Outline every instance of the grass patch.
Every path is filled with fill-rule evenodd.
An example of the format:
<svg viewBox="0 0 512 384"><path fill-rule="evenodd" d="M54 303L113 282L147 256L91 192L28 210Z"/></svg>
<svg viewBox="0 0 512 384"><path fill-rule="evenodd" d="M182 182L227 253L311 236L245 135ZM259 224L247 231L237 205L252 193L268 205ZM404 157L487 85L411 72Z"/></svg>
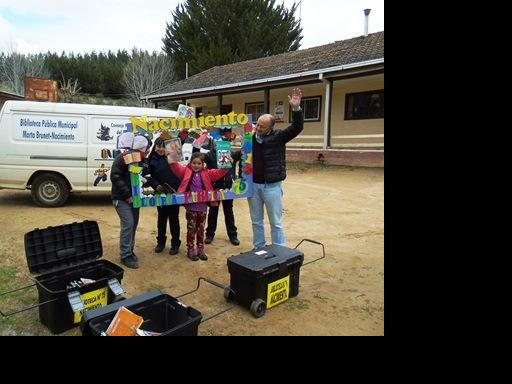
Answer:
<svg viewBox="0 0 512 384"><path fill-rule="evenodd" d="M291 311L296 310L309 310L309 301L296 298L289 300L286 303L286 309Z"/></svg>
<svg viewBox="0 0 512 384"><path fill-rule="evenodd" d="M2 292L13 289L14 287L14 281L17 273L17 269L15 268L0 268L0 292Z"/></svg>
<svg viewBox="0 0 512 384"><path fill-rule="evenodd" d="M313 297L314 298L319 300L323 303L328 303L326 302L330 299L328 297L324 297L319 294L320 293L315 293Z"/></svg>
<svg viewBox="0 0 512 384"><path fill-rule="evenodd" d="M51 333L39 322L38 312L38 308L35 308L6 317L0 315L0 335L47 335ZM0 309L2 313L7 314L38 303L37 291L34 287L30 288L0 296ZM28 285L30 285L19 281L17 268L0 268L0 292L5 292Z"/></svg>

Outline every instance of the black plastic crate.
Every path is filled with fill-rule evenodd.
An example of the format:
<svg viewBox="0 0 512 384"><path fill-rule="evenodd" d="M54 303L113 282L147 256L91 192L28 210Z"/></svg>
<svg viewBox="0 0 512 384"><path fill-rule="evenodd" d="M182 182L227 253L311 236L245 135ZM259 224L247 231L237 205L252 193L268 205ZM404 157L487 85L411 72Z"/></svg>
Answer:
<svg viewBox="0 0 512 384"><path fill-rule="evenodd" d="M85 221L83 222L51 227L44 229L36 229L25 234L24 242L27 261L30 272L35 275L39 298L39 320L55 334L63 332L78 325L84 312L99 306L104 306L116 300L124 292L120 284L123 277L124 271L120 266L106 260L99 260L102 256L102 245L100 231L96 221ZM70 283L81 278L93 279L94 283L81 286L70 287Z"/></svg>
<svg viewBox="0 0 512 384"><path fill-rule="evenodd" d="M230 287L236 294L237 303L249 309L254 316L259 317L263 316L266 310L298 294L299 286L300 268L303 264L304 254L299 250L277 245L271 245L260 249L229 257L227 263L230 276Z"/></svg>
<svg viewBox="0 0 512 384"><path fill-rule="evenodd" d="M84 315L80 326L83 336L99 336L106 331L114 317L118 309L123 306L145 319L140 327L141 330L160 333L163 336L197 336L198 331L198 327L202 319L202 314L194 308L185 305L175 298L158 290L150 292L108 305L109 306L88 311Z"/></svg>

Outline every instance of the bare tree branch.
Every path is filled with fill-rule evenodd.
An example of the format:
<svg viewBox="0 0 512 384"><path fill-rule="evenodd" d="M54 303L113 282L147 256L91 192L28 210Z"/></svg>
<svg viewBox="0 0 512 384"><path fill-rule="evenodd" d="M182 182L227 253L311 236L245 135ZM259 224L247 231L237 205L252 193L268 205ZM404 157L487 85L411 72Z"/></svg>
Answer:
<svg viewBox="0 0 512 384"><path fill-rule="evenodd" d="M49 72L45 65L45 58L43 54L30 54L26 55L15 52L12 52L6 55L2 54L0 61L0 80L13 92L20 95L24 95L24 77L29 76L47 78L49 77Z"/></svg>
<svg viewBox="0 0 512 384"><path fill-rule="evenodd" d="M149 94L170 84L174 76L173 63L171 59L166 54L158 54L154 52L151 54L145 51L133 49L132 56L125 69L124 74L124 84L129 94L142 106L146 104L144 100L139 100L143 96Z"/></svg>
<svg viewBox="0 0 512 384"><path fill-rule="evenodd" d="M62 72L61 73L62 77L62 81L59 81L59 97L61 101L68 103L73 102L75 97L79 95L81 89L78 85L78 79L74 79L74 83L71 78L66 80Z"/></svg>

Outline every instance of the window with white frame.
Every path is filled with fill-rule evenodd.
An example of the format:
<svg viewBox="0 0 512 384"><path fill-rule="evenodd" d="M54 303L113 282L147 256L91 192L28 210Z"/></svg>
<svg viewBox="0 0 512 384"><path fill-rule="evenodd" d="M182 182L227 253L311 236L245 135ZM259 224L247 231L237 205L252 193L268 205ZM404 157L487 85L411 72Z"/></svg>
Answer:
<svg viewBox="0 0 512 384"><path fill-rule="evenodd" d="M259 117L264 114L264 103L262 102L259 102L255 103L246 103L245 106L245 114L247 115L252 114L252 123L256 123Z"/></svg>
<svg viewBox="0 0 512 384"><path fill-rule="evenodd" d="M303 110L304 118L304 122L316 122L320 121L321 101L321 96L315 96L313 97L303 97L301 101L301 109ZM291 123L291 106L290 109L289 114Z"/></svg>

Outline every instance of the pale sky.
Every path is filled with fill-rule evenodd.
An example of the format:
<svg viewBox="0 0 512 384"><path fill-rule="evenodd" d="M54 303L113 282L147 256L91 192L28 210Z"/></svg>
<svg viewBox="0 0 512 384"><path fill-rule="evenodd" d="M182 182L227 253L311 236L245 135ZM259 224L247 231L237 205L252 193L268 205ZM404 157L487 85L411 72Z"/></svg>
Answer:
<svg viewBox="0 0 512 384"><path fill-rule="evenodd" d="M21 53L70 52L81 53L125 49L129 51L134 47L150 51L160 51L167 22L171 22L171 13L181 1L177 0L0 0L0 51L9 52L16 51ZM384 0L303 0L301 10L303 33L301 49L325 44L362 35L364 31L364 16L363 9L370 8L369 25L369 33L384 31ZM276 4L284 3L289 8L295 0L277 0Z"/></svg>

